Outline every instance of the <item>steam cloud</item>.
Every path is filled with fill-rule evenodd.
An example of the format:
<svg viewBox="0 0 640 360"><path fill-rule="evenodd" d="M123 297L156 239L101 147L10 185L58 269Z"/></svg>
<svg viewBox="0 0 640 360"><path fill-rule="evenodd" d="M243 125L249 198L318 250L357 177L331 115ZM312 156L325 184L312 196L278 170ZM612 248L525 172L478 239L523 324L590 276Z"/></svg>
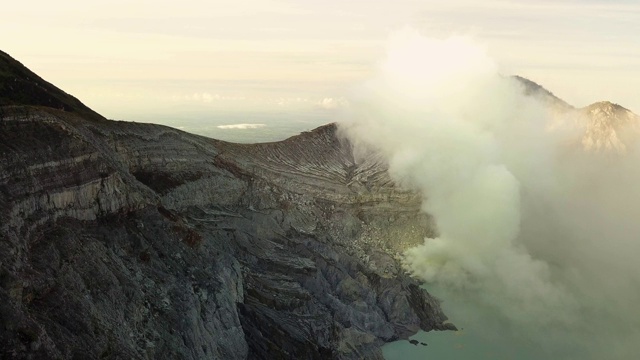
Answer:
<svg viewBox="0 0 640 360"><path fill-rule="evenodd" d="M391 177L400 185L418 190L424 195L422 210L434 215L440 236L405 252L405 265L411 273L429 283L435 283L447 288L456 296L470 295L477 302L493 308L525 336L544 342L550 357L627 359L636 356L640 340L640 266L637 258L640 248L640 202L638 152L632 150L624 157L602 154L588 154L573 145L580 132L575 119L562 119L539 99L524 95L523 85L514 79L501 76L498 67L482 47L467 38L429 39L411 31L403 31L391 37L387 58L381 63L378 76L362 86L349 101L349 107L340 126L359 152L376 151L388 161ZM559 348L569 346L565 354Z"/></svg>

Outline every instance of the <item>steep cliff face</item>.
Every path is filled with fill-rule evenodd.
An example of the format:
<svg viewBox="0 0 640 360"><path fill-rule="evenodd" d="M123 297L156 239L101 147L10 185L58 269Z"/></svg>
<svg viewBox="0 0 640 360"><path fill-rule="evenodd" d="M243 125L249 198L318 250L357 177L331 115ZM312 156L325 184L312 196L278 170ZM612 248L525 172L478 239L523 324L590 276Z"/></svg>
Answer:
<svg viewBox="0 0 640 360"><path fill-rule="evenodd" d="M3 358L324 358L381 358L381 344L424 330L451 328L435 300L402 272L396 254L433 231L429 216L419 213L419 196L394 188L383 165L374 158L355 160L349 144L339 139L332 124L278 143L247 145L225 143L157 125L108 121L89 114L84 106L4 57L0 73L23 83L35 79L48 99L60 99L71 107L50 105L28 91L0 93L0 162L0 352Z"/></svg>

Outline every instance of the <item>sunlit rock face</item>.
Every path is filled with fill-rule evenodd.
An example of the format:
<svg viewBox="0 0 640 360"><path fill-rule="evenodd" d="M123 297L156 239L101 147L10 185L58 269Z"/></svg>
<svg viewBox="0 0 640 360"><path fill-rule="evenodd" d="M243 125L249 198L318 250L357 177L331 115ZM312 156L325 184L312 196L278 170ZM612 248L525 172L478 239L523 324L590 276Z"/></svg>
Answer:
<svg viewBox="0 0 640 360"><path fill-rule="evenodd" d="M356 158L349 143L337 135L335 125L328 125L278 143L247 145L224 143L163 126L107 121L70 96L42 80L5 54L0 52L0 249L0 353L2 358L210 358L233 359L256 358L381 358L380 345L419 331L451 328L436 301L401 270L398 255L434 232L431 217L420 212L420 196L393 186L383 164L374 155Z"/></svg>
<svg viewBox="0 0 640 360"><path fill-rule="evenodd" d="M588 106L579 110L581 123L577 124L584 129L584 135L581 140L584 150L591 152L607 152L620 154L624 154L628 151L630 146L635 142L640 134L640 117L621 106L610 102L599 102Z"/></svg>

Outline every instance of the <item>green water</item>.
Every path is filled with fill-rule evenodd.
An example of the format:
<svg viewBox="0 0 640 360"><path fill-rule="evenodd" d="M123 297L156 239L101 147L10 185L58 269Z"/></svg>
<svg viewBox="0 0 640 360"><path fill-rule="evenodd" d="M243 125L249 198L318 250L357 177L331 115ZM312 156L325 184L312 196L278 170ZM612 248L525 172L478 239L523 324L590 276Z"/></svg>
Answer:
<svg viewBox="0 0 640 360"><path fill-rule="evenodd" d="M533 357L523 351L504 346L499 342L488 342L480 336L476 336L475 331L467 330L455 332L429 332L431 333L420 332L411 338L427 344L427 347L420 344L414 345L406 341L398 341L385 346L383 349L383 353L386 359L390 360L437 359L497 359L503 360L510 359L516 360L527 359L537 359L537 357Z"/></svg>
<svg viewBox="0 0 640 360"><path fill-rule="evenodd" d="M473 299L467 298L459 294L453 296L445 291L435 288L428 288L429 292L443 300L442 306L445 313L458 328L458 331L442 331L420 332L410 339L420 342L415 345L406 340L399 341L388 344L383 347L383 356L388 360L448 359L457 360L517 360L552 359L576 359L576 350L570 348L562 336L553 336L545 337L543 328L542 334L533 335L529 330L516 329L498 313L490 308L474 303Z"/></svg>

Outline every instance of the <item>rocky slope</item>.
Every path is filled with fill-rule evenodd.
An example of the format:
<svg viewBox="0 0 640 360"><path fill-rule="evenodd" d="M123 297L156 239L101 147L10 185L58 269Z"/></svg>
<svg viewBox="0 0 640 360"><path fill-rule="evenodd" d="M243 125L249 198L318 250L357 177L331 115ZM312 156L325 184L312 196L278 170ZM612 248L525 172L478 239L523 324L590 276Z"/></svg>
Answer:
<svg viewBox="0 0 640 360"><path fill-rule="evenodd" d="M0 358L213 359L278 358L318 359L381 358L381 344L411 335L418 330L451 329L437 302L401 271L396 254L434 232L430 217L419 213L419 196L393 187L382 164L374 157L356 161L348 143L339 139L332 124L278 143L247 145L225 143L157 125L107 121L3 53L0 57L0 326Z"/></svg>
<svg viewBox="0 0 640 360"><path fill-rule="evenodd" d="M640 134L640 117L620 105L605 101L592 104L579 110L578 125L584 134L581 140L584 149L590 152L610 152L621 154L626 154L635 143Z"/></svg>
<svg viewBox="0 0 640 360"><path fill-rule="evenodd" d="M549 106L552 111L553 118L549 126L550 130L560 129L574 134L575 138L570 146L581 149L589 153L612 154L622 155L632 150L640 137L640 117L622 106L606 101L597 102L582 108L576 108L562 100L540 85L528 79L518 76L512 77L521 84L525 94L536 97Z"/></svg>
<svg viewBox="0 0 640 360"><path fill-rule="evenodd" d="M542 86L526 78L516 75L512 77L512 78L522 85L524 94L530 96L534 96L541 100L545 103L549 105L552 109L558 112L565 112L574 110L574 107L556 96L551 92Z"/></svg>

